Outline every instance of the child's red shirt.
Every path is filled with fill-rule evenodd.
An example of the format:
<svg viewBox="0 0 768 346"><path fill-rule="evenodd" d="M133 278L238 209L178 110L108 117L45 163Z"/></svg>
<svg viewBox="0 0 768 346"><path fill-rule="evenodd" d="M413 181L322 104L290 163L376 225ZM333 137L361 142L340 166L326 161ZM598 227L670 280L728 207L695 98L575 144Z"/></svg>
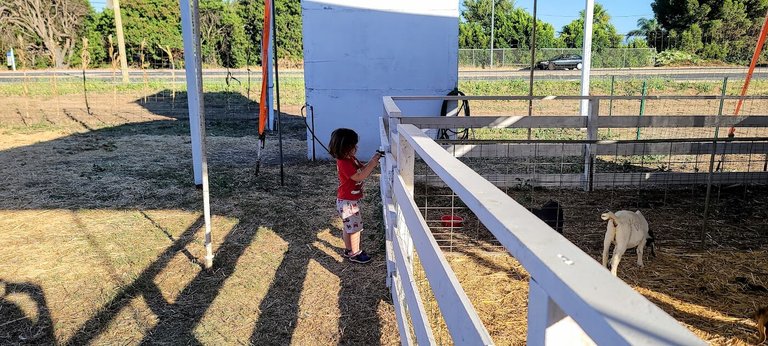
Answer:
<svg viewBox="0 0 768 346"><path fill-rule="evenodd" d="M362 182L356 182L351 178L357 171L363 167L363 164L354 157L351 158L337 159L337 169L339 181L339 184L337 192L337 198L347 200L358 200L363 197Z"/></svg>

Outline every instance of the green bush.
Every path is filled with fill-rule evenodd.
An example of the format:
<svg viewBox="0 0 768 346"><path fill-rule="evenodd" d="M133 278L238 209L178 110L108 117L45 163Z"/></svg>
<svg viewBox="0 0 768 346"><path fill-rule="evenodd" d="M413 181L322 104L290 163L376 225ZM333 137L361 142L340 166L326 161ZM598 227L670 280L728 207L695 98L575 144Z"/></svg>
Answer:
<svg viewBox="0 0 768 346"><path fill-rule="evenodd" d="M723 45L716 43L710 43L705 45L701 53L702 57L707 59L722 60L726 59L728 53L728 49Z"/></svg>
<svg viewBox="0 0 768 346"><path fill-rule="evenodd" d="M658 66L683 65L690 65L697 64L701 59L694 55L690 53L676 50L666 50L656 55L656 61L655 65Z"/></svg>

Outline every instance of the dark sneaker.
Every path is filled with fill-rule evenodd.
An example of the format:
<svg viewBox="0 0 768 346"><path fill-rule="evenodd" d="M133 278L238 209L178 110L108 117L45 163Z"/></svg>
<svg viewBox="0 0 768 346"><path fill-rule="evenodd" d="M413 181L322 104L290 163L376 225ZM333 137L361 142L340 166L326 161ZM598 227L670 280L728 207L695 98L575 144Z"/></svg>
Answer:
<svg viewBox="0 0 768 346"><path fill-rule="evenodd" d="M349 257L349 260L353 262L358 263L364 264L370 262L371 260L370 256L367 255L364 251L360 251L356 256Z"/></svg>
<svg viewBox="0 0 768 346"><path fill-rule="evenodd" d="M341 256L344 258L350 258L351 256L350 257L351 253L351 250L349 250L345 249L342 253Z"/></svg>

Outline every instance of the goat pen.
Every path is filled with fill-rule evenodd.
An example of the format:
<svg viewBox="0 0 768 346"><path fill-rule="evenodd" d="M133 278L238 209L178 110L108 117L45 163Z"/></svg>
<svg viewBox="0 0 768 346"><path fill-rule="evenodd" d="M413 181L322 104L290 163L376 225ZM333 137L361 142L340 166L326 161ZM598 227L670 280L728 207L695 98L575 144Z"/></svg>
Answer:
<svg viewBox="0 0 768 346"><path fill-rule="evenodd" d="M701 338L715 344L748 342L753 329L748 315L767 296L768 274L758 265L768 260L768 250L763 245L768 237L768 199L765 193L768 182L768 116L747 113L741 117L725 116L722 110L736 101L736 97L724 96L668 96L644 97L642 102L657 103L658 115L616 115L642 100L638 97L589 96L589 116L563 116L563 106L550 107L546 104L578 102L582 97L385 97L382 145L391 147L392 156L386 161L395 182L401 169L397 149L404 144L395 131L404 125L421 129L422 141L429 139L524 208L535 209L551 199L563 206L565 217L564 238L594 259L599 259L606 224L599 217L605 210L642 210L656 236L660 256L646 260L645 268L636 268L633 251L625 254L619 278ZM413 159L412 196L427 228L496 344L520 344L533 337L529 328L533 291L528 290L531 270L478 213L476 203L466 200L446 178L428 159L418 155ZM410 103L434 101L536 103L540 114L533 117L491 114L469 117L439 117L403 113ZM422 308L439 343L454 340L444 310L438 307L437 291L425 266L413 266L416 290L425 297ZM520 222L515 225L522 232L539 232L540 227ZM737 137L727 138L719 128L737 126ZM388 174L383 166L382 194L386 210L387 182ZM758 110L768 97L752 96L747 98ZM594 273L584 271L583 280L592 280ZM580 326L596 342L594 332ZM507 212L520 218L516 208Z"/></svg>

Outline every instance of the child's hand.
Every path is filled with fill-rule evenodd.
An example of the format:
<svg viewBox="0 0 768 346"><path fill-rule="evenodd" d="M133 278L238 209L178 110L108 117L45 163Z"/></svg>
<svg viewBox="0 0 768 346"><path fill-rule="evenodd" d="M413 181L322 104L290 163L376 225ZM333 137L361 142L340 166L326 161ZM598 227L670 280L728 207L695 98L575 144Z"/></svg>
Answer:
<svg viewBox="0 0 768 346"><path fill-rule="evenodd" d="M378 162L382 155L378 150L377 152L375 152L371 159L371 161L373 161Z"/></svg>

